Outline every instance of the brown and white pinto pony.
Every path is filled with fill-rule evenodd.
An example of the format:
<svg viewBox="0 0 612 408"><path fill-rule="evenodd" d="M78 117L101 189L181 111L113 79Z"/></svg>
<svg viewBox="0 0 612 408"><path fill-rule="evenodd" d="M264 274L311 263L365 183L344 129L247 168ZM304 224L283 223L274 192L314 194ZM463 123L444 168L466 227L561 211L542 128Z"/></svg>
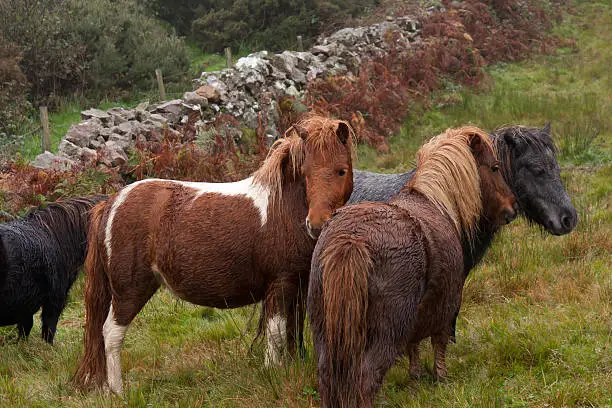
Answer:
<svg viewBox="0 0 612 408"><path fill-rule="evenodd" d="M416 174L389 203L362 203L343 207L329 220L316 245L313 255L307 304L318 365L320 395L322 407L371 407L386 373L398 357L420 340L431 336L435 352L435 371L438 376L446 375L444 356L455 314L459 309L464 280L462 242L473 239L479 221L483 218L493 225L501 225L514 217L514 197L498 171L499 165L488 135L478 128L465 127L449 130L431 140L418 151Z"/></svg>
<svg viewBox="0 0 612 408"><path fill-rule="evenodd" d="M266 363L279 363L285 342L291 355L296 350L296 334L301 337L305 316L305 299L311 256L319 231L332 212L347 201L352 191L352 131L347 123L318 116L311 116L288 130L284 137L274 144L262 166L250 178L232 183L206 183L153 179L140 181L128 186L106 203L94 208L89 233L89 250L85 266L87 279L85 289L86 322L84 340L85 351L73 380L81 388L107 386L115 393L122 393L120 354L124 337L130 323L160 286L164 285L177 296L192 303L221 308L235 308L263 301L267 340Z"/></svg>

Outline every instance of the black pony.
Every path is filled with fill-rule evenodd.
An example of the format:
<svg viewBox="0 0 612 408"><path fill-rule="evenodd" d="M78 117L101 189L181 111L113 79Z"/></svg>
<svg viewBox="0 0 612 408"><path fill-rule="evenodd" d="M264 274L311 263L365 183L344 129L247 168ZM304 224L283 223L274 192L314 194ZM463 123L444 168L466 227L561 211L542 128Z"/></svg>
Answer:
<svg viewBox="0 0 612 408"><path fill-rule="evenodd" d="M0 224L0 326L17 324L20 339L28 336L33 325L33 316L42 305L42 338L52 345L58 320L65 305L68 293L85 259L87 243L88 212L98 202L107 198L102 196L74 198L50 204L45 208L33 210L22 219Z"/></svg>

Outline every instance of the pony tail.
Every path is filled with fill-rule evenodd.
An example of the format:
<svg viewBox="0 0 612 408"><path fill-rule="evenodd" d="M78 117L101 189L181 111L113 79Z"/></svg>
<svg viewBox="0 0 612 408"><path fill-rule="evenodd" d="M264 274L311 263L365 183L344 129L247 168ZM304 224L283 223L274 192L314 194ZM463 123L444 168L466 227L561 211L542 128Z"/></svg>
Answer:
<svg viewBox="0 0 612 408"><path fill-rule="evenodd" d="M101 202L90 211L90 223L88 233L88 250L84 268L86 277L84 301L85 299L86 317L84 340L84 353L72 381L77 387L84 389L92 387L102 387L106 381L106 361L103 332L103 326L110 309L111 299L111 290L105 267L106 264L100 250L105 249L103 236L100 232L101 222L107 202Z"/></svg>
<svg viewBox="0 0 612 408"><path fill-rule="evenodd" d="M345 235L337 237L326 247L321 255L323 290L325 341L327 345L329 361L327 363L330 370L330 381L328 393L322 398L322 407L355 407L361 405L360 385L361 381L361 366L365 352L367 332L368 286L368 277L373 265L369 252L364 242Z"/></svg>

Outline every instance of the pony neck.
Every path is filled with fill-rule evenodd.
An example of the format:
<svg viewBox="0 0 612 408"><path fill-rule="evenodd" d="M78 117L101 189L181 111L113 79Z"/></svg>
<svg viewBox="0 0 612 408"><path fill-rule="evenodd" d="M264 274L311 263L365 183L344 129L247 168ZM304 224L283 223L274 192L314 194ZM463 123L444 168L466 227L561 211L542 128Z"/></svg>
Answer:
<svg viewBox="0 0 612 408"><path fill-rule="evenodd" d="M304 221L308 213L308 210L305 181L301 176L294 177L285 173L285 178L281 189L282 191L280 200L277 199L269 204L271 215L270 221L284 225L285 227L289 224L296 224L301 226L305 233Z"/></svg>

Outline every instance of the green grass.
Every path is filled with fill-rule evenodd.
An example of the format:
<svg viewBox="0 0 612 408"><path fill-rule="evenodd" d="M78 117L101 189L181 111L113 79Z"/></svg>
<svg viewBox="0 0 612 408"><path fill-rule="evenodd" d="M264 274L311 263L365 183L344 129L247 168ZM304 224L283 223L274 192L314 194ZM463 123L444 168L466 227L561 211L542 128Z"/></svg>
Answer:
<svg viewBox="0 0 612 408"><path fill-rule="evenodd" d="M214 53L205 53L195 44L191 42L187 42L186 44L191 63L190 72L195 77L199 77L200 74L205 71L219 71L226 68L226 60L225 55ZM232 56L233 62L242 56L247 55L244 51Z"/></svg>
<svg viewBox="0 0 612 408"><path fill-rule="evenodd" d="M392 139L392 153L380 156L368 148L360 148L360 167L390 172L410 168L414 153L425 139L448 127L472 122L489 130L503 124L543 125L549 118L561 146L562 177L579 214L579 225L571 234L556 238L519 219L502 231L482 263L467 280L457 334L458 343L448 348L449 379L436 383L429 374L419 380L409 379L406 361L399 361L388 374L377 405L386 407L612 407L612 183L610 98L612 94L610 79L612 7L608 1L582 3L557 32L577 39L577 49L561 49L555 56L540 56L526 62L493 67L489 89L476 94L462 88L436 96L434 109L413 111L400 134ZM51 347L39 340L40 322L36 322L30 341L14 344L15 328L0 328L0 406L139 406L305 407L318 405L316 370L308 331L306 358L270 370L263 367L263 346L249 349L255 330L246 326L253 308L224 311L198 307L181 301L161 290L130 325L122 356L126 394L124 398L96 393L84 395L67 385L82 351L82 327L84 320L81 277L72 293L58 330L56 345ZM424 347L423 360L431 367L433 357L429 347ZM460 100L459 105L443 107L445 100Z"/></svg>

